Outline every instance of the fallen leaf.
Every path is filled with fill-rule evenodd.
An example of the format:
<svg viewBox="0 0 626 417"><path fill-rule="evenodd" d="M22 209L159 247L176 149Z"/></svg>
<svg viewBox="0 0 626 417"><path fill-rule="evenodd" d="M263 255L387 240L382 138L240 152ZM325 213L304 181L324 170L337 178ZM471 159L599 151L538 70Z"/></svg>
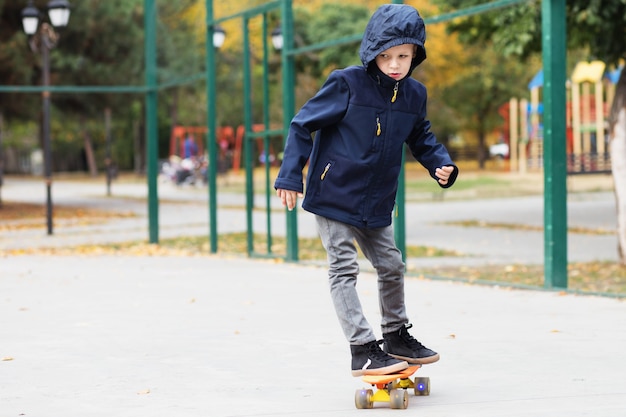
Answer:
<svg viewBox="0 0 626 417"><path fill-rule="evenodd" d="M147 390L143 390L136 393L139 395L145 395L150 394L150 389L145 389Z"/></svg>
<svg viewBox="0 0 626 417"><path fill-rule="evenodd" d="M3 356L2 361L12 361L15 359L12 357L4 357Z"/></svg>

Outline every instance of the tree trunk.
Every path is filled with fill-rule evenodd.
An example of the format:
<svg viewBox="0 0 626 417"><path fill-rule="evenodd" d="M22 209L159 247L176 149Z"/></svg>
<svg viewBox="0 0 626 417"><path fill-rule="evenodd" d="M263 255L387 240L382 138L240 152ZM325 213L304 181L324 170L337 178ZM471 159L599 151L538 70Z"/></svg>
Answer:
<svg viewBox="0 0 626 417"><path fill-rule="evenodd" d="M485 130L481 127L478 132L478 141L477 158L480 171L485 169L486 161L486 151L485 153L486 145L486 135Z"/></svg>
<svg viewBox="0 0 626 417"><path fill-rule="evenodd" d="M4 160L3 147L2 140L4 132L4 123L3 114L0 110L0 208L1 208L3 204L1 191L2 191L4 172Z"/></svg>
<svg viewBox="0 0 626 417"><path fill-rule="evenodd" d="M141 138L141 128L139 120L134 120L132 124L133 138L134 171L137 176L141 176L143 169L143 158Z"/></svg>
<svg viewBox="0 0 626 417"><path fill-rule="evenodd" d="M93 147L91 143L91 137L87 131L83 129L83 141L85 145L85 156L87 160L87 166L89 169L89 174L93 177L98 177L98 167L96 164L96 159L93 152Z"/></svg>
<svg viewBox="0 0 626 417"><path fill-rule="evenodd" d="M617 216L618 255L621 264L626 264L626 71L622 71L620 78L616 87L615 97L611 109L609 120L610 149L612 169L612 174L614 182Z"/></svg>

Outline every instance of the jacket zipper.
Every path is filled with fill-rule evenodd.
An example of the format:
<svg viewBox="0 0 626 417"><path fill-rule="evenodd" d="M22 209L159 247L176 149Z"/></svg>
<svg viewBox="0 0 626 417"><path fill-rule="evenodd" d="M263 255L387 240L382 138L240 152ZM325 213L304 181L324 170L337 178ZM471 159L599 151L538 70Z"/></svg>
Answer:
<svg viewBox="0 0 626 417"><path fill-rule="evenodd" d="M327 173L331 166L331 165L330 161L325 167L320 177L321 182L322 181L324 180Z"/></svg>

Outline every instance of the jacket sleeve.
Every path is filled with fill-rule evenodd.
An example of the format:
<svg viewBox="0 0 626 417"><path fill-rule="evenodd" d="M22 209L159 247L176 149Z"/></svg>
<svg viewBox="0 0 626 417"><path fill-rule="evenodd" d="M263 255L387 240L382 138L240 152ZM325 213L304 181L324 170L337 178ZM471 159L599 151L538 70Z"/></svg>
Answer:
<svg viewBox="0 0 626 417"><path fill-rule="evenodd" d="M448 183L444 185L438 184L443 188L448 188L453 185L458 175L458 168L452 160L445 146L438 142L434 134L431 130L431 126L430 122L426 117L426 92L424 88L423 95L424 99L420 111L420 117L418 123L415 125L411 135L406 142L414 158L426 168L433 179L437 179L435 172L436 168L444 166L453 166L454 170L450 176Z"/></svg>
<svg viewBox="0 0 626 417"><path fill-rule="evenodd" d="M334 71L329 77L317 94L306 103L295 116L291 122L280 170L274 185L274 189L283 189L303 192L303 178L302 171L310 156L313 146L312 133L330 125L335 124L342 119L347 109L349 100L349 89L347 84L340 75L340 71Z"/></svg>

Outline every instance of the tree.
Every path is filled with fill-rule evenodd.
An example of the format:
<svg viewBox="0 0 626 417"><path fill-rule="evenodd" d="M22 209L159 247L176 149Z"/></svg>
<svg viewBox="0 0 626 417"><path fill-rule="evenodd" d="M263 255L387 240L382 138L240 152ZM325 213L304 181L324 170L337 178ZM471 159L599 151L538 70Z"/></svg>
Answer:
<svg viewBox="0 0 626 417"><path fill-rule="evenodd" d="M60 31L60 40L50 54L50 76L52 85L141 85L143 80L143 0L87 0L72 3L72 12L68 26ZM98 157L93 159L104 162L104 145L98 151L98 144L104 143L104 108L112 108L114 117L118 118L114 126L118 137L131 137L132 123L130 107L133 100L122 94L90 93L86 94L56 93L52 95L52 119L51 132L54 163L66 168L61 162L71 159L79 159L83 150L93 147ZM22 28L21 11L26 5L24 1L0 2L0 85L41 85L42 63L40 54L30 50L28 40ZM7 130L16 131L23 130L20 126L39 118L40 98L39 94L3 93L0 97L0 110L4 113ZM41 11L46 10L47 1L39 0L34 4ZM130 154L131 145L126 149L118 149L120 155ZM123 148L124 142L119 141L117 145Z"/></svg>
<svg viewBox="0 0 626 417"><path fill-rule="evenodd" d="M53 85L96 86L142 86L144 81L144 52L143 0L86 0L81 2L72 2L72 12L69 25L60 33L60 42L51 52L51 77ZM79 158L84 151L93 148L93 163L104 163L105 144L104 117L105 109L110 108L113 117L112 130L114 159L127 167L134 162L132 157L135 147L131 139L136 137L142 114L140 107L143 99L142 94L98 93L54 93L52 97L53 114L51 130L55 169L72 169L63 160ZM160 82L197 74L204 69L204 35L199 37L187 15L192 5L201 4L204 8L204 1L190 0L158 0L158 53ZM20 13L26 2L0 2L0 85L41 85L41 56L29 50L27 38L22 29ZM197 106L204 101L204 87L192 85L165 90L159 101L159 118L160 148L164 151L173 115L177 113L185 123L204 121L203 109ZM0 107L12 132L23 131L15 125L38 118L40 99L38 94L4 93L0 95ZM39 0L34 3L41 11L45 10L47 0ZM176 100L179 95L183 98L179 107ZM23 140L12 140L7 143L24 142Z"/></svg>
<svg viewBox="0 0 626 417"><path fill-rule="evenodd" d="M468 48L469 55L458 64L462 70L459 77L454 83L443 90L443 96L446 103L456 111L463 128L475 132L478 140L478 150L477 159L482 170L486 162L487 135L502 123L502 119L498 112L499 108L509 101L510 97L518 96L524 92L526 83L522 81L529 76L529 69L515 61L496 54L487 44L479 47L475 45Z"/></svg>
<svg viewBox="0 0 626 417"><path fill-rule="evenodd" d="M571 0L566 3L567 34L568 46L572 48L588 48L591 58L602 60L610 66L618 66L626 57L626 3L621 0ZM475 44L488 39L492 41L498 50L506 55L516 55L525 58L541 50L541 1L532 1L512 7L463 19L451 26L452 30L458 32L463 41ZM622 264L626 264L626 71L622 71L611 107L609 119L609 131L610 149L617 207L618 254ZM435 0L448 10L483 3L482 0Z"/></svg>

